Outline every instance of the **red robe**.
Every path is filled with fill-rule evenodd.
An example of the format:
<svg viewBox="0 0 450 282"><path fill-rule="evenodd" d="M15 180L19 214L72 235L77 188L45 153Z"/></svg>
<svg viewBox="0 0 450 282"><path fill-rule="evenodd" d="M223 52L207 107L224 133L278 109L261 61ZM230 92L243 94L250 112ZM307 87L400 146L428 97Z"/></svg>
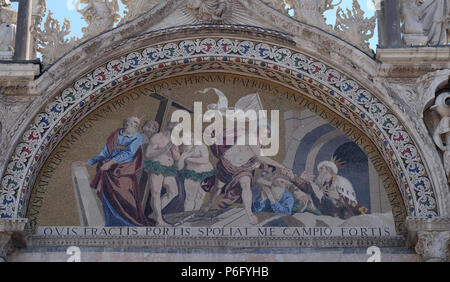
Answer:
<svg viewBox="0 0 450 282"><path fill-rule="evenodd" d="M225 194L219 205L220 208L226 208L241 200L242 190L240 183L240 178L248 176L253 184L254 171L261 166L257 157L254 157L241 167L235 167L222 156L234 145L227 145L226 141L226 137L229 132L224 131L224 138L223 145L212 145L210 148L215 157L219 159L219 161L216 166L216 178L225 184L221 191ZM235 129L234 136L234 141L236 144L238 134L242 134Z"/></svg>
<svg viewBox="0 0 450 282"><path fill-rule="evenodd" d="M144 226L155 225L144 214L141 204L142 203L136 173L138 170L142 169L143 163L143 153L142 148L139 148L132 162L113 164L110 169L106 171L101 171L101 167L108 159L98 163L96 176L92 182L91 187L98 190L98 195L101 201L103 201L103 196L105 197L115 212L128 222L137 226ZM107 140L107 146L109 153L113 152L119 133L121 129L112 133Z"/></svg>

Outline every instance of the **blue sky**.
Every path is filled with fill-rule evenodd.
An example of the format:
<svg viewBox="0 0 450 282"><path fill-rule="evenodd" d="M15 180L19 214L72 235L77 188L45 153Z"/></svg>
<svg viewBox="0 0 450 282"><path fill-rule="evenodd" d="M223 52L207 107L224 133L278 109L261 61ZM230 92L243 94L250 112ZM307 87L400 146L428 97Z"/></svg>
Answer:
<svg viewBox="0 0 450 282"><path fill-rule="evenodd" d="M81 15L75 10L75 6L76 0L47 0L47 14L49 9L54 13L53 17L57 19L61 25L66 17L71 23L71 32L70 36L82 37L81 29L86 26L86 23L81 19ZM375 10L372 3L371 5L371 0L357 0L360 4L362 9L366 12L365 17L371 17L375 14ZM327 22L334 25L336 18L336 9L328 11L324 14L327 18ZM345 10L347 8L351 9L352 5L352 0L343 0L340 6ZM376 49L376 45L378 41L377 31L375 31L375 35L370 42L372 49ZM123 14L124 7L120 2L121 11Z"/></svg>

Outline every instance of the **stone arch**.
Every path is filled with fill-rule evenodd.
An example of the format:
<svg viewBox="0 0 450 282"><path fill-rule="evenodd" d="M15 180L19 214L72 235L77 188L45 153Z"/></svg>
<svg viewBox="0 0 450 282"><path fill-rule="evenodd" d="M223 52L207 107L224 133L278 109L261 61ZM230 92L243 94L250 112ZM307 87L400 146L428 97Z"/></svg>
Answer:
<svg viewBox="0 0 450 282"><path fill-rule="evenodd" d="M110 58L100 66L94 68L58 94L51 102L43 103L43 107L34 116L15 148L1 181L0 214L1 218L25 217L27 204L34 181L40 168L61 139L74 125L93 109L109 99L121 94L124 89L129 89L153 81L184 74L203 72L231 72L268 79L306 95L317 103L329 109L357 127L374 143L388 166L397 183L409 216L429 218L440 215L440 208L436 199L436 194L427 172L427 166L420 155L420 150L402 122L386 103L382 101L373 93L345 74L317 59L306 55L290 44L286 44L256 37L242 39L238 36L199 36L189 39L177 39L181 34L174 31L175 36L169 40L165 36L162 42L150 44L112 59ZM314 107L314 103L310 103L307 107ZM293 101L298 102L294 96Z"/></svg>

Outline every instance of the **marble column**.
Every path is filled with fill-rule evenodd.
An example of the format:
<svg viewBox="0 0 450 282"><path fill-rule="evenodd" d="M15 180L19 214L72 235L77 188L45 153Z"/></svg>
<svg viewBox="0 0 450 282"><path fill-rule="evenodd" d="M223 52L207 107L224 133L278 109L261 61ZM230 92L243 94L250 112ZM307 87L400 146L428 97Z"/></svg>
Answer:
<svg viewBox="0 0 450 282"><path fill-rule="evenodd" d="M17 22L17 26L15 46L15 50L13 60L31 60L32 53L31 46L31 41L32 37L31 33L32 19L32 14L33 0L19 0L19 8Z"/></svg>
<svg viewBox="0 0 450 282"><path fill-rule="evenodd" d="M400 9L398 0L381 0L379 9L377 12L378 23L379 43L380 48L402 48L403 44L401 38L400 15Z"/></svg>

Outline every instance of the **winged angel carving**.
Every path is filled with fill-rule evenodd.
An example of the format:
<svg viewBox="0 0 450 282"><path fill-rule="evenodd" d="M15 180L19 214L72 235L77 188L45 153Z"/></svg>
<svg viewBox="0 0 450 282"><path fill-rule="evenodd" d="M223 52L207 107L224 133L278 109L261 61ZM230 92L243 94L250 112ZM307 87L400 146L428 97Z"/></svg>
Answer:
<svg viewBox="0 0 450 282"><path fill-rule="evenodd" d="M126 7L124 14L124 18L122 19L121 23L124 23L136 18L144 13L148 11L153 7L161 1L159 0L121 0L122 4Z"/></svg>
<svg viewBox="0 0 450 282"><path fill-rule="evenodd" d="M105 31L113 28L115 22L117 22L120 18L119 11L119 7L118 0L81 0L80 3L88 5L83 8L78 10L88 25L87 27L82 29L85 38L89 38L93 37Z"/></svg>
<svg viewBox="0 0 450 282"><path fill-rule="evenodd" d="M232 0L186 0L186 6L190 13L194 15L197 19L197 20L201 22L220 23L224 22L230 16L232 9Z"/></svg>

